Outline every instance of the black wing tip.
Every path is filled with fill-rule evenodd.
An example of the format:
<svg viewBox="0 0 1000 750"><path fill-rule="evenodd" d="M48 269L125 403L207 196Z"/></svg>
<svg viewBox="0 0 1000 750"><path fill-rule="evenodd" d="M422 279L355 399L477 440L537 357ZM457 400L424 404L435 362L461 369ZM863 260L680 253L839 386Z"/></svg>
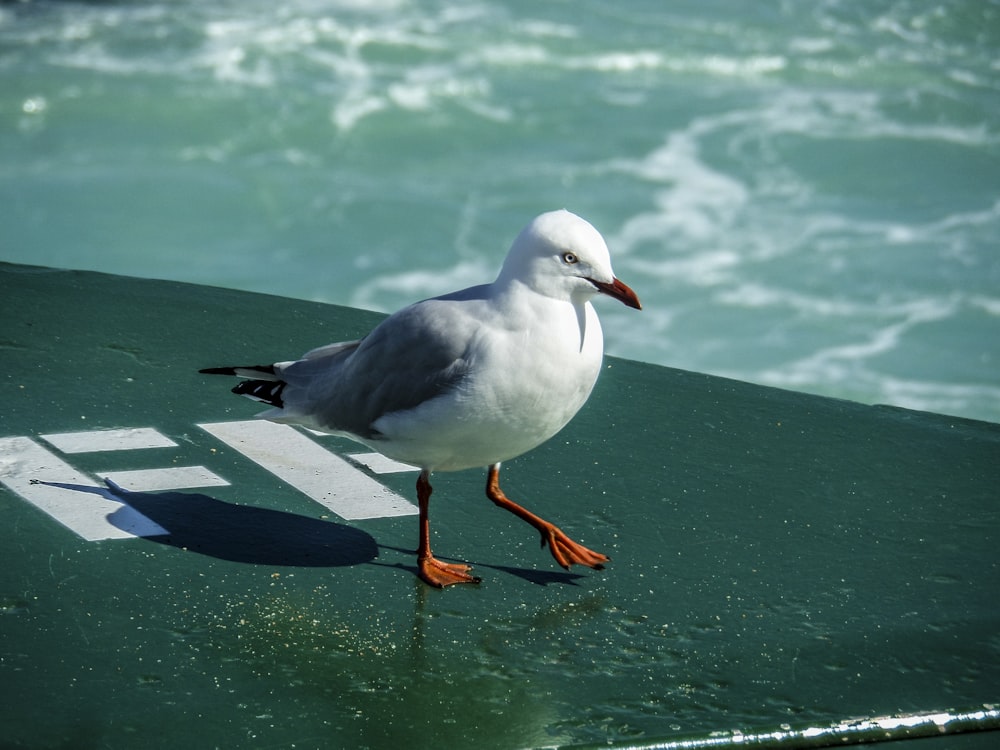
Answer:
<svg viewBox="0 0 1000 750"><path fill-rule="evenodd" d="M222 367L204 368L197 371L202 374L208 374L247 377L254 377L249 373L254 373L262 375L276 375L274 365L251 365L253 366Z"/></svg>
<svg viewBox="0 0 1000 750"><path fill-rule="evenodd" d="M251 398L253 400L268 404L274 407L283 408L284 404L282 396L286 383L282 381L258 380L244 380L231 389L233 393Z"/></svg>
<svg viewBox="0 0 1000 750"><path fill-rule="evenodd" d="M204 368L198 371L203 374L235 376L248 379L243 380L230 390L234 393L280 408L284 406L282 393L286 385L284 381L278 378L273 365L257 365L253 366ZM257 379L255 375L265 376Z"/></svg>

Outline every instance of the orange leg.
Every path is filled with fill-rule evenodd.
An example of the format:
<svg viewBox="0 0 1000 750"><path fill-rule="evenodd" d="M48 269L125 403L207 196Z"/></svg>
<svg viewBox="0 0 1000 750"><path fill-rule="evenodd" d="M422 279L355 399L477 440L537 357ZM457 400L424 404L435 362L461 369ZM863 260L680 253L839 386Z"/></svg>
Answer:
<svg viewBox="0 0 1000 750"><path fill-rule="evenodd" d="M568 569L571 564L581 564L597 569L602 569L605 562L609 562L610 558L600 553L591 550L575 542L553 524L540 518L507 498L499 486L499 463L489 466L487 481L486 494L496 505L511 512L531 525L541 533L541 541L543 548L547 542L554 558L562 567Z"/></svg>
<svg viewBox="0 0 1000 750"><path fill-rule="evenodd" d="M419 575L421 579L430 585L438 588L461 583L478 583L482 580L468 573L471 569L469 565L444 563L434 558L431 552L428 509L432 488L429 481L429 471L421 471L416 484L419 506L419 546L417 551Z"/></svg>

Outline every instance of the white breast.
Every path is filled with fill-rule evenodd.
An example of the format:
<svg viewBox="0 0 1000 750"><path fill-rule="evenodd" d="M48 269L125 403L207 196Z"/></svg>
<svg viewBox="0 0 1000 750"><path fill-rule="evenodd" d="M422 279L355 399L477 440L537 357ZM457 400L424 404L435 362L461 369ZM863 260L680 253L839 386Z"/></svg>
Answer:
<svg viewBox="0 0 1000 750"><path fill-rule="evenodd" d="M385 415L374 425L386 437L373 446L391 458L434 470L456 470L489 465L525 453L553 436L574 416L590 395L599 373L603 354L603 337L598 317L589 302L580 307L543 298L519 301L521 315L498 315L495 321L488 321L470 344L472 367L463 385L408 411ZM494 322L505 326L502 332L493 329ZM541 320L548 322L544 329L535 323Z"/></svg>

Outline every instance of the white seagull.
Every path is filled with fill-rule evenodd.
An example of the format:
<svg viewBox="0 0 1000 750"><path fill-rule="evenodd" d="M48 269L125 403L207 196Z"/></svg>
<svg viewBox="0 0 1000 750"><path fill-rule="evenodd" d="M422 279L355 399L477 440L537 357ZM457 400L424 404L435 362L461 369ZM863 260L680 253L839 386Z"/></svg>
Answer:
<svg viewBox="0 0 1000 750"><path fill-rule="evenodd" d="M590 299L601 293L634 308L642 309L636 294L613 274L607 244L590 222L562 209L535 217L515 240L495 281L412 304L389 316L361 340L330 344L310 351L300 359L263 366L209 368L200 372L245 377L232 391L272 406L258 417L351 438L391 458L418 467L419 534L418 565L420 579L435 587L479 582L468 565L440 562L431 553L428 513L431 472L488 467L486 495L496 504L536 527L557 562L566 569L573 563L599 569L610 559L575 542L555 526L506 498L499 485L500 463L531 450L559 432L586 402L600 372L603 354L603 331Z"/></svg>

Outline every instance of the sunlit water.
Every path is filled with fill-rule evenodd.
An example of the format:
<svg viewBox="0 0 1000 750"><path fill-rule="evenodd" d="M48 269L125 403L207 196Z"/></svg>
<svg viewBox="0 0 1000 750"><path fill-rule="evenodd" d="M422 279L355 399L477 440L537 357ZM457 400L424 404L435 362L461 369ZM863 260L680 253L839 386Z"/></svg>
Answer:
<svg viewBox="0 0 1000 750"><path fill-rule="evenodd" d="M209 283L389 311L416 299L493 278L512 237L536 212L564 206L590 219L609 239L617 274L637 290L646 308L641 314L605 300L599 303L611 354L806 391L1000 421L1000 4L993 2L659 2L345 1L344 0L0 4L0 260ZM276 357L292 354L273 341L266 348Z"/></svg>

